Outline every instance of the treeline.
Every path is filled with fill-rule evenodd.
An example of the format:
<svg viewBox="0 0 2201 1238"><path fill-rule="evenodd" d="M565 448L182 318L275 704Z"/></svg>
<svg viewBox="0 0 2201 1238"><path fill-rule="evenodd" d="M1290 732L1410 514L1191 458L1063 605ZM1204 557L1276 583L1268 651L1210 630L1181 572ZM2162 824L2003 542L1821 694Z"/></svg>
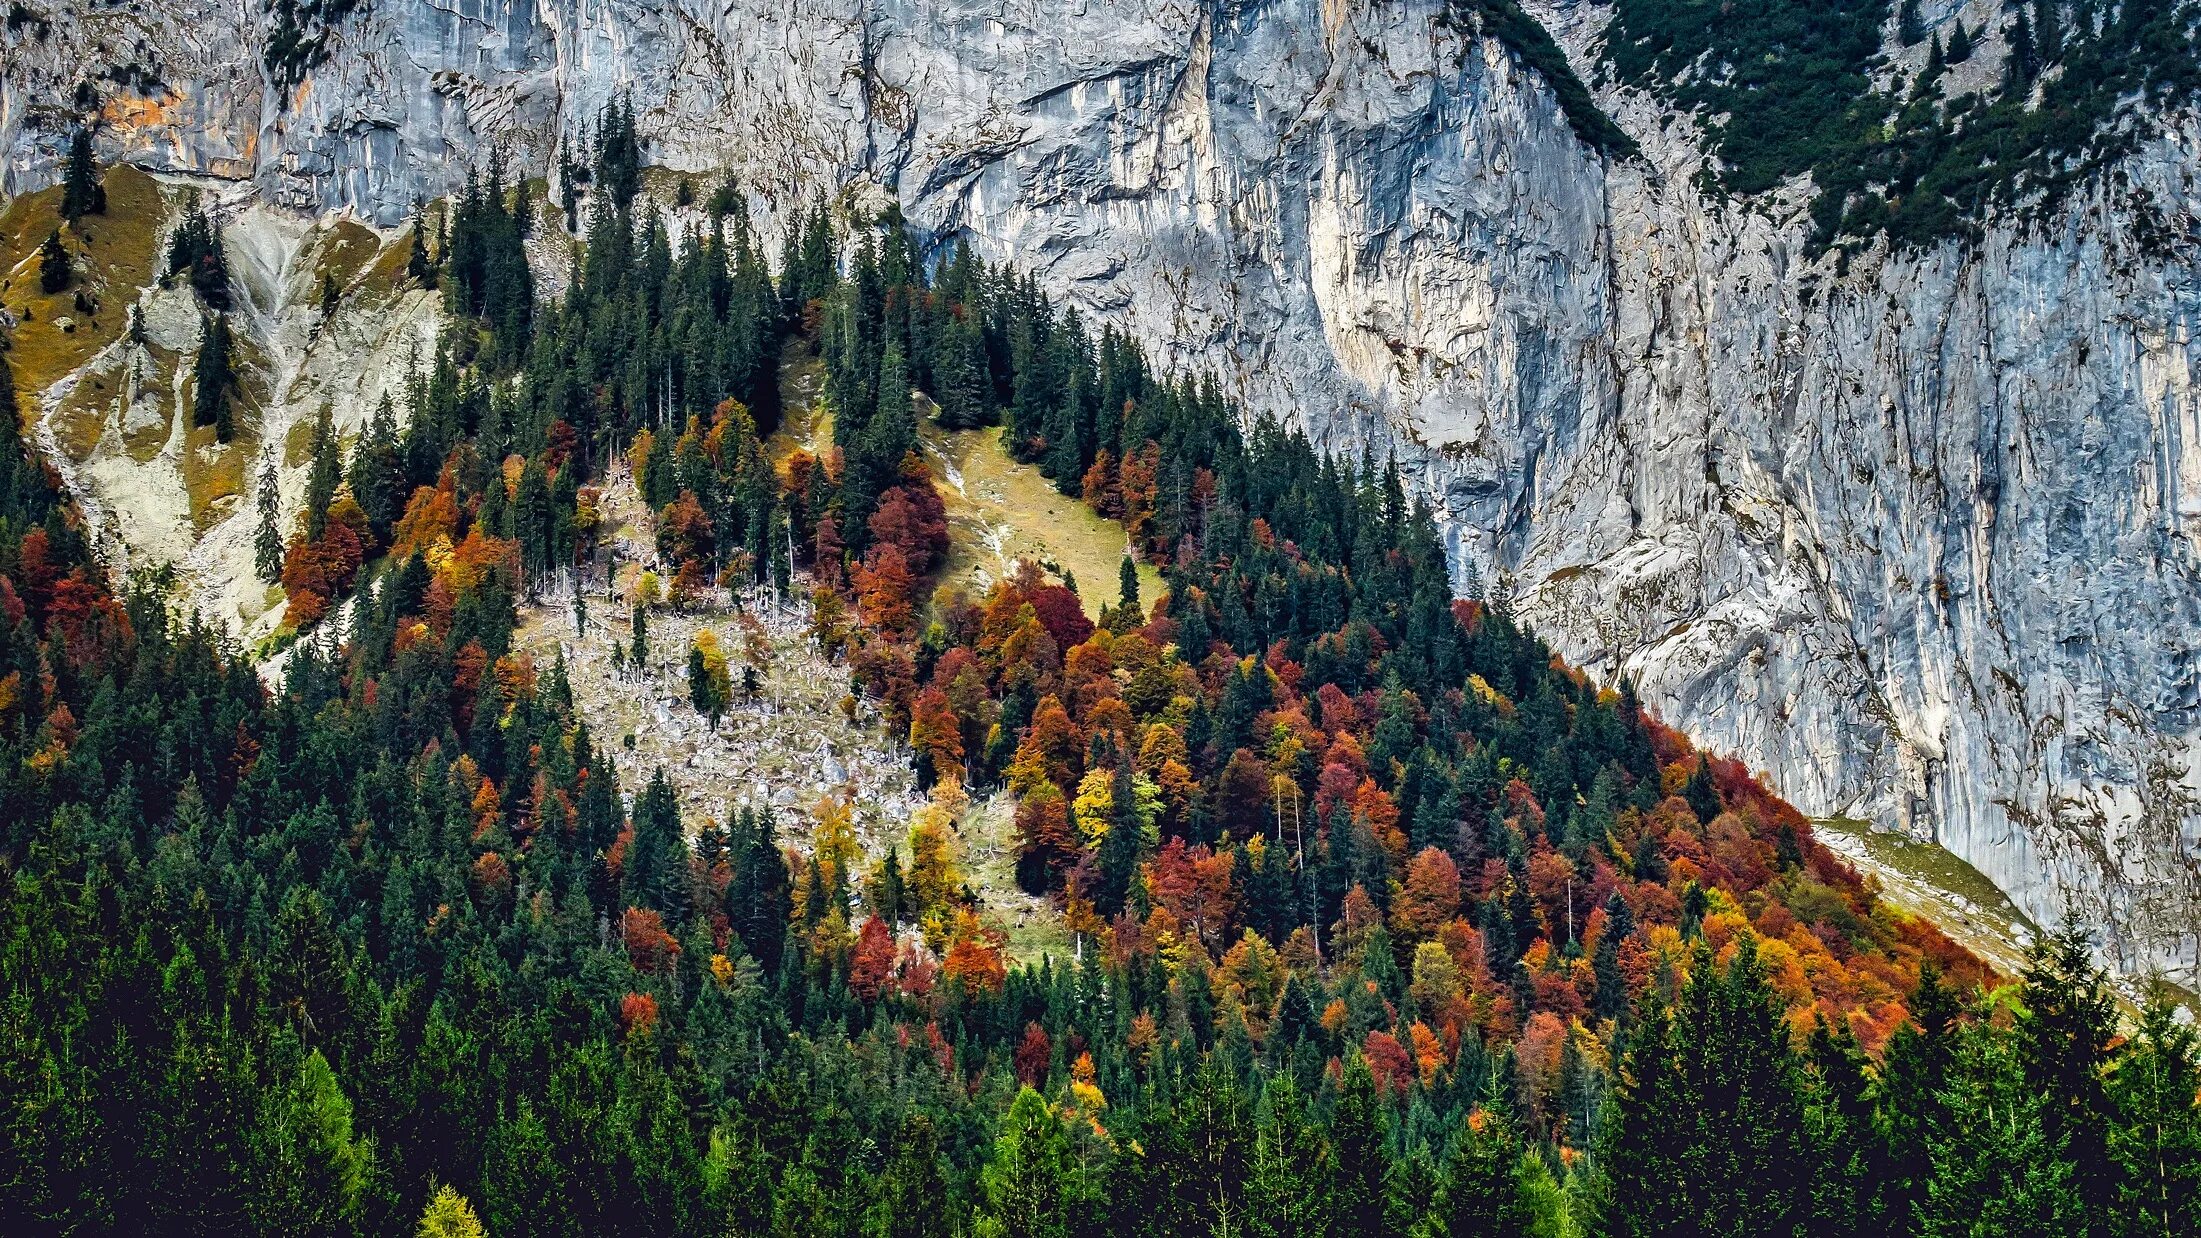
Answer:
<svg viewBox="0 0 2201 1238"><path fill-rule="evenodd" d="M1867 244L1883 233L1899 247L1975 238L1994 213L2048 213L2131 155L2201 93L2200 10L2188 0L2035 0L2003 4L1992 31L1957 14L1944 30L1927 31L1914 0L1895 10L1897 46L1925 50L1919 70L1878 87L1890 0L1852 0L1810 7L1765 0L1738 4L1696 0L1619 0L1605 44L1606 62L1619 80L1665 96L1705 118L1709 145L1719 160L1706 179L1724 190L1753 195L1808 172L1818 189L1811 208L1817 246ZM2003 47L1991 87L1952 94L1948 76L1992 32ZM2171 220L2155 217L2162 204L2139 202L2143 230L2163 245L2181 241Z"/></svg>
<svg viewBox="0 0 2201 1238"><path fill-rule="evenodd" d="M615 107L598 132L586 252L562 297L514 309L486 257L525 199L492 172L423 260L462 315L411 392L408 424L380 410L349 452L322 426L291 556L324 547L360 581L342 643L309 624L272 689L212 634L139 591L116 598L18 433L0 450L0 1207L22 1231L406 1233L423 1217L498 1234L2192 1233L2201 1150L2192 1037L2159 1012L2122 1037L2080 942L2055 939L2010 989L1927 925L1892 913L1741 768L1700 756L1631 700L1574 677L1501 610L1454 602L1432 520L1383 466L1336 462L1267 422L1246 429L1211 385L1156 376L1129 343L1052 308L1032 285L958 254L930 268L891 219L843 247L822 208L798 229L775 285L729 189L680 246L639 196L631 125ZM594 555L594 490L622 452L659 517L660 557L695 591L811 571L815 630L907 731L933 793L901 849L865 857L840 813L684 822L665 776L624 789L555 665L514 649L517 603L540 578ZM944 535L921 445L921 417L990 424L1065 490L1117 518L1169 587L1144 599L1128 563L1097 626L1070 586L1028 566L978 599L929 587ZM994 785L1014 797L1024 881L1062 902L1077 956L1016 967L963 888L957 808ZM760 443L782 346L823 355L836 445L773 462ZM481 291L460 291L469 228L481 228Z"/></svg>

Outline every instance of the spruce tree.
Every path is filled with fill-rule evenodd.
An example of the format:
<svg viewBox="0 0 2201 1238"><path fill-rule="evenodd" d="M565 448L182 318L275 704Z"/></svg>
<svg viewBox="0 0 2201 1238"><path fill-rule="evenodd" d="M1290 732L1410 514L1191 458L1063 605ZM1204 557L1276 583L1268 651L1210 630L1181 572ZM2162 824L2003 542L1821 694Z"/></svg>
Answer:
<svg viewBox="0 0 2201 1238"><path fill-rule="evenodd" d="M1385 1108L1366 1060L1355 1054L1347 1065L1331 1121L1331 1137L1335 1152L1335 1222L1342 1233L1376 1236L1391 1233L1388 1204L1391 1164Z"/></svg>
<svg viewBox="0 0 2201 1238"><path fill-rule="evenodd" d="M2045 1135L2071 1163L2074 1188L2085 1201L2107 1200L2116 1194L2117 1175L2108 1153L2105 1135L2112 1124L2106 1081L2117 1024L2116 1006L2081 925L2068 923L2031 947L2023 976L2023 1003L2015 1025L2017 1057L2028 1093L2039 1098ZM2106 1235L2108 1217L2091 1208L2086 1233Z"/></svg>
<svg viewBox="0 0 2201 1238"><path fill-rule="evenodd" d="M420 288L433 290L436 286L436 272L427 250L425 207L417 198L414 204L408 260L406 270L407 278Z"/></svg>
<svg viewBox="0 0 2201 1238"><path fill-rule="evenodd" d="M2178 1021L2168 1001L2157 998L2143 1012L2133 1038L2111 1076L2111 1100L2118 1119L2109 1131L2109 1150L2118 1171L2119 1185L2113 1232L2158 1238L2201 1233L2201 1107L2194 1099L2201 1094L2201 1045L2193 1028Z"/></svg>
<svg viewBox="0 0 2201 1238"><path fill-rule="evenodd" d="M231 391L235 381L231 361L231 336L225 314L216 313L204 324L202 341L194 369L194 425L214 426L217 440L225 443L231 440L234 428L231 407Z"/></svg>
<svg viewBox="0 0 2201 1238"><path fill-rule="evenodd" d="M311 458L304 501L307 541L318 541L325 530L330 505L334 502L342 476L337 432L334 427L330 405L323 404L317 413L312 436Z"/></svg>
<svg viewBox="0 0 2201 1238"><path fill-rule="evenodd" d="M1920 16L1918 0L1901 0L1898 11L1897 34L1898 41L1902 47L1913 47L1925 37L1925 30Z"/></svg>
<svg viewBox="0 0 2201 1238"><path fill-rule="evenodd" d="M1063 1124L1040 1094L1027 1087L1020 1090L1002 1121L990 1158L980 1175L982 1232L1013 1238L1068 1238L1074 1232L1082 1199L1076 1183L1076 1166Z"/></svg>
<svg viewBox="0 0 2201 1238"><path fill-rule="evenodd" d="M273 452L264 452L258 478L256 500L258 516L254 537L255 571L262 581L271 585L279 583L281 577L284 542L279 526L279 486Z"/></svg>
<svg viewBox="0 0 2201 1238"><path fill-rule="evenodd" d="M1972 36L1961 17L1955 23L1948 43L1946 55L1947 63L1953 65L1965 63L1970 59L1973 51L1973 43Z"/></svg>
<svg viewBox="0 0 2201 1238"><path fill-rule="evenodd" d="M55 228L41 245L39 251L40 289L47 295L59 293L69 286L73 273L70 255L61 240L59 230Z"/></svg>
<svg viewBox="0 0 2201 1238"><path fill-rule="evenodd" d="M1443 1165L1439 1185L1431 1204L1431 1222L1416 1238L1527 1238L1537 1217L1522 1187L1521 1162L1523 1151L1506 1112L1511 1099L1492 1096L1472 1112L1455 1134Z"/></svg>
<svg viewBox="0 0 2201 1238"><path fill-rule="evenodd" d="M87 214L96 214L105 212L106 199L94 158L89 129L80 127L72 133L66 165L61 210L62 216L73 225Z"/></svg>

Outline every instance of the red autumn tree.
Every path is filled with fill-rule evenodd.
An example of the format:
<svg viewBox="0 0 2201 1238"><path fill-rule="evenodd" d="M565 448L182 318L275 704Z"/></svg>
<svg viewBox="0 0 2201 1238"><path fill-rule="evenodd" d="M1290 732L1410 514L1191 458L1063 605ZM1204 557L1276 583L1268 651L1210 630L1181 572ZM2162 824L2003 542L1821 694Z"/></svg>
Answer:
<svg viewBox="0 0 2201 1238"><path fill-rule="evenodd" d="M1042 585L1030 592L1029 600L1041 624L1059 649L1068 649L1084 643L1093 633L1094 626L1087 616L1077 594L1060 585Z"/></svg>
<svg viewBox="0 0 2201 1238"><path fill-rule="evenodd" d="M1052 1050L1051 1040L1044 1028L1037 1022L1029 1022L1014 1053L1014 1069L1019 1080L1027 1086L1037 1089L1044 1088L1050 1069Z"/></svg>
<svg viewBox="0 0 2201 1238"><path fill-rule="evenodd" d="M912 571L921 574L930 570L948 549L948 531L943 502L928 480L924 483L895 487L881 496L880 504L866 525L876 542L889 542L901 548Z"/></svg>
<svg viewBox="0 0 2201 1238"><path fill-rule="evenodd" d="M671 563L706 562L710 559L714 545L713 523L692 490L682 490L677 498L660 513L657 539L659 552Z"/></svg>
<svg viewBox="0 0 2201 1238"><path fill-rule="evenodd" d="M1392 910L1392 927L1401 941L1413 943L1432 937L1458 910L1461 894L1461 880L1456 864L1447 853L1435 847L1428 847L1415 856L1409 866L1406 880L1394 900Z"/></svg>
<svg viewBox="0 0 2201 1238"><path fill-rule="evenodd" d="M866 1002L876 1000L891 978L895 955L895 944L892 930L877 916L866 918L851 957L849 982L851 991Z"/></svg>
<svg viewBox="0 0 2201 1238"><path fill-rule="evenodd" d="M653 1032L659 1017L659 1007L654 997L644 993L628 992L620 1003L619 1021L626 1036L648 1036Z"/></svg>
<svg viewBox="0 0 2201 1238"><path fill-rule="evenodd" d="M670 971L680 952L679 943L665 928L661 914L657 910L631 907L624 912L622 920L623 935L631 963L638 970L648 974L660 974Z"/></svg>
<svg viewBox="0 0 2201 1238"><path fill-rule="evenodd" d="M914 617L913 594L915 577L901 548L890 542L874 544L854 574L860 614L866 624L885 633L898 636L907 633Z"/></svg>
<svg viewBox="0 0 2201 1238"><path fill-rule="evenodd" d="M921 759L928 762L932 781L960 784L964 755L960 723L945 692L939 686L928 686L919 692L913 704L908 740Z"/></svg>

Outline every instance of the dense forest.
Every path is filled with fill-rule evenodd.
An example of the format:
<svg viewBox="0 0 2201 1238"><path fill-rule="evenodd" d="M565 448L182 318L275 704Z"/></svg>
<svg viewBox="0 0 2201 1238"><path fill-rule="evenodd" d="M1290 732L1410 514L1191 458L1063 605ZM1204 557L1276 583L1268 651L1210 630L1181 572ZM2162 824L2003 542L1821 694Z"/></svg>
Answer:
<svg viewBox="0 0 2201 1238"><path fill-rule="evenodd" d="M406 394L349 444L316 427L305 511L261 540L299 632L276 683L148 584L114 589L0 389L0 1208L14 1232L1017 1235L1126 1234L2188 1234L2201 1231L2201 1051L2164 1005L2122 1017L2077 932L2042 941L2022 977L1996 977L1928 924L1893 912L1768 789L1649 717L1626 687L1590 684L1498 606L1456 598L1433 517L1383 461L1337 459L1051 304L1034 283L878 220L811 207L768 262L735 184L715 189L677 230L646 196L631 114L616 104L562 166L557 204L497 166L416 223L409 280L441 289L452 325ZM550 579L603 568L598 502L627 478L649 502L670 591L628 620L763 581L806 600L811 633L890 719L932 796L895 850L866 856L832 820L684 820L667 774L623 788L565 676L514 648L519 608ZM920 420L998 432L1062 491L1118 522L1167 583L1074 582L1031 564L976 597L936 584L947 536ZM994 793L1014 799L1020 882L1061 907L1073 955L1014 962L955 865L959 809ZM790 348L823 359L832 444L774 457L778 359ZM172 265L219 311L220 232L188 219ZM543 296L525 255L530 229L583 232L560 295ZM725 665L697 649L692 707L723 708ZM1077 591L1114 586L1096 623Z"/></svg>

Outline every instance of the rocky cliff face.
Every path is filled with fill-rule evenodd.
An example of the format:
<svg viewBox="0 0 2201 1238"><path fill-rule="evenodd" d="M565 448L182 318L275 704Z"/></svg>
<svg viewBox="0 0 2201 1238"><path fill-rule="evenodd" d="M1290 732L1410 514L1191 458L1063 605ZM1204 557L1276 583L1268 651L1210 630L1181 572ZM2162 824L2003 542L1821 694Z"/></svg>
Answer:
<svg viewBox="0 0 2201 1238"><path fill-rule="evenodd" d="M2104 924L2119 963L2193 976L2201 933L2201 673L2195 666L2197 558L2185 522L2201 515L2201 287L2193 252L2143 249L2124 203L2142 185L2173 229L2192 236L2201 130L2178 126L2051 226L1993 228L1978 247L1810 259L1795 195L1749 209L1700 194L1690 125L1635 97L1606 96L1646 158L1610 166L1576 141L1544 84L1440 0L928 2L920 0L375 0L329 33L325 56L288 90L260 62L269 17L231 0L125 13L79 2L4 34L0 135L10 189L51 179L57 113L84 73L129 61L159 76L149 99L102 82L102 147L142 163L248 178L269 201L399 222L415 195L447 191L497 143L534 168L619 90L631 91L657 163L740 175L765 222L822 189L899 202L914 225L1037 272L1061 296L1136 331L1174 363L1217 371L1252 404L1298 418L1335 447L1395 447L1447 513L1461 570L1506 590L1569 657L1601 673L1629 672L1668 717L1763 768L1808 812L1856 815L1938 838L2043 920L2072 912ZM1582 61L1605 16L1585 5L1540 13Z"/></svg>

